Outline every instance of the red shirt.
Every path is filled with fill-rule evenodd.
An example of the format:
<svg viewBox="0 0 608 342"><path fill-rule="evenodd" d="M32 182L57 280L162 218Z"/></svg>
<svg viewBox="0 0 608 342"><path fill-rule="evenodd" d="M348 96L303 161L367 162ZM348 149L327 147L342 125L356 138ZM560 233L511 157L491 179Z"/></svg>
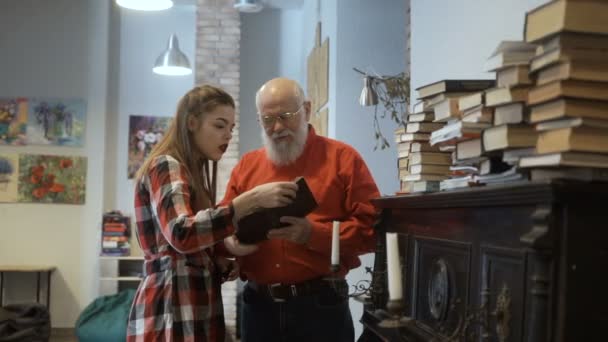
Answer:
<svg viewBox="0 0 608 342"><path fill-rule="evenodd" d="M345 276L349 269L360 266L359 255L373 251L375 241L372 226L376 212L370 202L371 198L379 197L379 191L365 163L359 154L350 146L338 141L317 135L311 125L303 153L294 163L284 166L277 166L268 159L264 148L259 149L245 154L232 172L223 203L228 203L236 196L261 184L277 181L291 181L298 176L304 176L319 206L308 217L312 224L312 230L310 240L305 246L285 240L271 240L263 241L256 252L239 259L242 277L263 284L281 283L292 284L330 274L330 267L332 224L334 220L341 221L340 230L340 257L341 269L338 276Z"/></svg>

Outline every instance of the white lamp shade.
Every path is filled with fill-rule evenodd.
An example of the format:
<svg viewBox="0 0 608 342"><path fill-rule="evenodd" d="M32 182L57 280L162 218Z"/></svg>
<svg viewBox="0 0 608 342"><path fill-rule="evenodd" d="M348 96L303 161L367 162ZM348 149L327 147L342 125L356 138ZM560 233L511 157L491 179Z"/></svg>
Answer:
<svg viewBox="0 0 608 342"><path fill-rule="evenodd" d="M359 100L360 106L372 106L378 104L378 98L375 90L372 85L372 78L367 75L364 79L364 87L361 93Z"/></svg>
<svg viewBox="0 0 608 342"><path fill-rule="evenodd" d="M148 11L156 11L170 9L173 5L173 0L116 0L116 2L119 6L130 9Z"/></svg>
<svg viewBox="0 0 608 342"><path fill-rule="evenodd" d="M183 52L179 48L178 38L173 33L169 39L167 49L157 58L152 71L157 74L175 76L184 75L188 75L192 73L189 60Z"/></svg>

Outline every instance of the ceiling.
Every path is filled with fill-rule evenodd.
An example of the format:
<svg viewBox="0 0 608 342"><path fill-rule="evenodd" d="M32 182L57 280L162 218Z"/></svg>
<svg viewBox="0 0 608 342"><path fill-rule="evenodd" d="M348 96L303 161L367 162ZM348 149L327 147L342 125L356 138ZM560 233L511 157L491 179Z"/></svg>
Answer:
<svg viewBox="0 0 608 342"><path fill-rule="evenodd" d="M301 7L304 1L305 0L258 0L264 7L277 9L296 9ZM191 6L196 4L197 0L174 0L176 6Z"/></svg>

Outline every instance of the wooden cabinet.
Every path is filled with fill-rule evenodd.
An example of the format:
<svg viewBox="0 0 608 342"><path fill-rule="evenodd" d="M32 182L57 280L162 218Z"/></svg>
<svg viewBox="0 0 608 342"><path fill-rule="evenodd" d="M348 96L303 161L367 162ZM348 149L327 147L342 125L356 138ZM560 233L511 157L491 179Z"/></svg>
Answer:
<svg viewBox="0 0 608 342"><path fill-rule="evenodd" d="M476 188L440 193L387 197L374 200L374 204L382 212L376 227L378 240L372 285L372 302L366 305L362 321L366 329L361 340L410 341L608 341L608 202L608 184L553 182ZM389 319L385 311L387 300L385 242L384 232L399 232L400 256L403 269L404 305L400 315L412 319L398 327L386 328L380 323Z"/></svg>
<svg viewBox="0 0 608 342"><path fill-rule="evenodd" d="M137 288L143 276L143 264L144 258L137 256L119 256L115 257L111 256L100 256L100 294L105 295L115 293L124 289L131 288Z"/></svg>

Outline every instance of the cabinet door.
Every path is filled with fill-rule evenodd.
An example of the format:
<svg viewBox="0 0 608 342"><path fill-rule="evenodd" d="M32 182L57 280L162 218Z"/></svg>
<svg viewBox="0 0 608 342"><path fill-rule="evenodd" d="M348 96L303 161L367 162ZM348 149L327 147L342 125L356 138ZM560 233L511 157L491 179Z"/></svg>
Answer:
<svg viewBox="0 0 608 342"><path fill-rule="evenodd" d="M478 295L478 303L480 303L480 315L479 320L481 324L478 328L481 334L481 341L521 341L523 337L525 275L526 255L523 251L482 245L480 248L481 262L480 287L481 291Z"/></svg>
<svg viewBox="0 0 608 342"><path fill-rule="evenodd" d="M412 292L413 316L417 321L418 326L432 334L441 334L446 336L457 330L462 323L465 312L466 305L469 301L471 262L471 244L454 241L413 237L413 283Z"/></svg>

